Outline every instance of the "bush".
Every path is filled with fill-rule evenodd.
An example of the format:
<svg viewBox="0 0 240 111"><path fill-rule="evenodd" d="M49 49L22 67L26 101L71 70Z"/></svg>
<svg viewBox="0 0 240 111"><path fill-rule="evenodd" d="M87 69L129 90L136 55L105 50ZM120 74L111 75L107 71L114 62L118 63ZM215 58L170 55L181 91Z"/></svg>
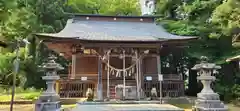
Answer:
<svg viewBox="0 0 240 111"><path fill-rule="evenodd" d="M232 103L237 106L240 106L240 85L239 84L235 84L232 88L232 90L233 98Z"/></svg>

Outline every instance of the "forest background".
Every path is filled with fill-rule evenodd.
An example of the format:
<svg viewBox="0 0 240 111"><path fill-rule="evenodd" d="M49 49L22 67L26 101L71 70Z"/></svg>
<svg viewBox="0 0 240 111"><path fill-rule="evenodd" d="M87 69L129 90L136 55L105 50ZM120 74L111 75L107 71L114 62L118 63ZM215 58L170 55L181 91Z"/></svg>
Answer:
<svg viewBox="0 0 240 111"><path fill-rule="evenodd" d="M156 22L160 24L170 33L180 35L196 36L200 38L197 41L186 44L188 46L181 50L181 52L173 50L168 55L162 56L162 71L165 73L171 73L182 74L186 82L186 95L191 96L196 96L196 93L200 91L202 85L196 80L197 72L190 70L194 65L199 62L199 57L204 56L209 57L210 61L222 66L222 68L217 75L217 79L215 83L214 89L221 95L221 99L225 101L230 101L235 100L240 97L240 79L239 62L237 61L226 62L226 59L240 54L240 50L237 43L234 42L240 34L240 0L157 0L156 15L162 16ZM41 43L34 42L33 32L58 32L64 28L67 18L66 12L71 13L94 14L117 15L140 15L140 7L137 0L0 0L0 38L9 44L15 44L17 40L26 38L32 43L20 48L20 70L17 76L17 86L22 89L33 88L39 89L45 87L45 83L40 78L45 74L37 67L45 62L48 55L53 52L49 50ZM0 90L9 90L9 88L12 84L13 68L13 62L16 55L15 53L16 45L11 45L7 48L1 48L0 59ZM59 56L58 61L60 63L64 66L66 70L59 72L67 74L67 65L70 63Z"/></svg>

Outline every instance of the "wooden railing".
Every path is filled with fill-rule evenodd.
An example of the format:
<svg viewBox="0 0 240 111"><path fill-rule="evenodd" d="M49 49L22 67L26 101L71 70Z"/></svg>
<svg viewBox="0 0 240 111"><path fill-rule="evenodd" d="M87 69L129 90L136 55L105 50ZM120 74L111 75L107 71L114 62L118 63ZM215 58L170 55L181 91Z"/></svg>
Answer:
<svg viewBox="0 0 240 111"><path fill-rule="evenodd" d="M61 98L65 98L86 97L86 92L88 88L91 88L94 92L96 87L93 81L83 81L79 79L68 79L67 77L61 76L61 80L56 84L56 89L59 94ZM181 76L175 75L166 75L168 76L164 76L164 80L162 83L162 93L164 97L177 97L184 96L184 82L185 81L181 80ZM153 81L148 81L144 80L142 84L142 90L143 90L146 97L149 97L151 92L151 90L154 86L157 90L158 97L160 94L160 85L158 80L155 79L158 77L154 77ZM110 79L110 83L113 84L113 82L116 83L121 83L122 80L115 80L111 81ZM133 83L136 81L134 80L126 81L129 83ZM103 85L106 85L106 81L104 78L103 83ZM103 92L106 92L104 89Z"/></svg>
<svg viewBox="0 0 240 111"><path fill-rule="evenodd" d="M177 97L184 96L184 80L182 80L182 76L178 74L163 74L163 79L164 81L162 83L162 93L164 97ZM152 77L152 81L148 81L144 79L143 85L142 87L146 97L149 97L151 93L151 89L154 87L155 89L156 87L157 93L158 98L160 95L160 84L158 80L158 75L156 74L144 74L145 76L143 77L150 76Z"/></svg>
<svg viewBox="0 0 240 111"><path fill-rule="evenodd" d="M82 81L78 79L65 79L67 80L61 79L59 82L59 94L61 98L71 98L86 97L86 93L88 88L91 88L94 92L95 88L95 84L91 81Z"/></svg>
<svg viewBox="0 0 240 111"><path fill-rule="evenodd" d="M164 81L165 80L182 80L182 75L180 74L163 74Z"/></svg>
<svg viewBox="0 0 240 111"><path fill-rule="evenodd" d="M180 80L164 80L162 83L162 91L163 97L179 97L184 96L184 81ZM157 92L157 96L160 97L160 83L158 82L154 82L144 81L144 83L142 87L146 97L150 97L151 91L151 90L153 87L156 88Z"/></svg>

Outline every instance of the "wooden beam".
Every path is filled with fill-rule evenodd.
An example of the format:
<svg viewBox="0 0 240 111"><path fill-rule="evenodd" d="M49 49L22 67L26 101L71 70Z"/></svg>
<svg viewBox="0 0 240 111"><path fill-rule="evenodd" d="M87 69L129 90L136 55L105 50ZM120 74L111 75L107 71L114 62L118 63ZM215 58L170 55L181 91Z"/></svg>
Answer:
<svg viewBox="0 0 240 111"><path fill-rule="evenodd" d="M112 48L116 48L120 47L125 48L156 48L160 46L160 43L151 43L153 44L146 43L142 44L144 43L82 43L82 45L86 48L92 48L99 47Z"/></svg>
<svg viewBox="0 0 240 111"><path fill-rule="evenodd" d="M82 57L97 57L100 55L95 55L81 54L77 54L77 58ZM158 55L156 54L149 54L145 55L145 57L155 57ZM113 57L119 57L119 54L111 54L108 56ZM132 57L135 55L130 55L126 54L125 57Z"/></svg>

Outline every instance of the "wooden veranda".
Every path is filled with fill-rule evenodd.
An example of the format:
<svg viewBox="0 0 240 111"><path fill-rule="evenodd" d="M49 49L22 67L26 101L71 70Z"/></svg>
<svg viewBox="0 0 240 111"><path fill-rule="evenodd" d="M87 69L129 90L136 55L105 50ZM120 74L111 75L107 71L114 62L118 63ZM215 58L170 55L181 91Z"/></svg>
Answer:
<svg viewBox="0 0 240 111"><path fill-rule="evenodd" d="M43 43L47 45L51 49L63 55L67 59L72 59L71 65L69 65L69 74L63 74L58 82L56 86L58 92L62 98L66 98L85 97L87 89L90 88L94 91L96 97L100 99L107 98L116 98L116 87L121 86L123 87L123 96L126 96L126 87L136 87L136 98L149 97L152 88L156 88L157 96L160 96L160 92L162 92L163 96L176 97L184 96L184 81L180 74L166 74L161 71L161 59L160 54L163 49L168 50L172 47L176 47L190 40L196 39L193 37L189 37L173 35L168 33L160 26L158 26L154 23L156 16L114 16L92 15L84 15L74 14L73 18L69 19L64 29L58 33L54 34L48 34L44 33L36 34L38 38L43 40ZM158 74L163 74L163 79L162 90L160 90L160 85L158 79Z"/></svg>

